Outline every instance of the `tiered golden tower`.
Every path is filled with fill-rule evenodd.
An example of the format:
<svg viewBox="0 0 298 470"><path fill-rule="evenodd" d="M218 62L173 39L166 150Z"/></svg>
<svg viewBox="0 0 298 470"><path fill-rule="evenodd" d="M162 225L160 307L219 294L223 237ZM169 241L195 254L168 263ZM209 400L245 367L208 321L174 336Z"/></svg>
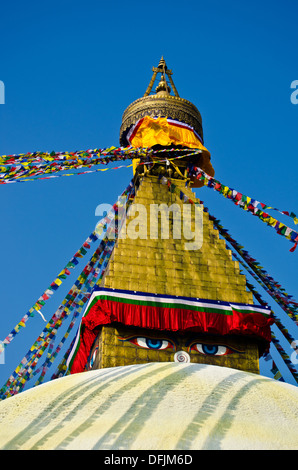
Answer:
<svg viewBox="0 0 298 470"><path fill-rule="evenodd" d="M226 248L225 241L221 239L192 189L201 186L189 178L186 169L190 164L194 164L213 176L214 171L210 161L210 154L204 146L201 115L195 106L187 100L180 98L173 82L172 73L162 58L157 68L153 68L153 76L144 96L134 102L124 111L120 134L121 146L149 147L164 152L151 158L149 166L140 161L134 162L134 173L135 195L101 283L103 304L99 307L92 307L93 316L87 328L92 328L95 339L88 358L86 369L118 366L151 362L180 361L218 365L258 373L260 356L268 345L269 326L268 319L263 319L262 314L254 312L252 294L246 290L246 277L240 273L238 262L233 261L231 251ZM124 310L119 317L112 314L109 294L114 296ZM185 197L192 200L193 204L189 206L187 223L185 223ZM185 156L184 149L196 148L200 151L194 155ZM164 310L153 311L157 306L154 296L163 302ZM157 74L161 75L155 94L151 94ZM171 157L173 148L182 153L175 162ZM131 309L131 305L139 305L139 318ZM178 191L169 191L169 180ZM170 302L178 304L178 311L171 307ZM200 313L201 303L204 307L204 313ZM142 314L145 303L148 310ZM97 316L106 318L97 322ZM233 315L240 316L235 322ZM109 313L111 320L105 320ZM176 322L175 315L180 316ZM179 190L184 197L178 195ZM171 96L171 86L174 92ZM189 234L193 235L191 242Z"/></svg>

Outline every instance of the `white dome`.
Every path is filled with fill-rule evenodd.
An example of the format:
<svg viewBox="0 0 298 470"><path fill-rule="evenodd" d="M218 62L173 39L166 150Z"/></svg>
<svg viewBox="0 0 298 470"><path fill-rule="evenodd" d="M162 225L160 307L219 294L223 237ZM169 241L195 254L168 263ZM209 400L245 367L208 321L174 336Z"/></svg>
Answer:
<svg viewBox="0 0 298 470"><path fill-rule="evenodd" d="M46 383L0 402L0 449L51 449L158 450L229 449L298 449L297 429L298 417L298 388L265 377L228 368L208 365L185 363L150 363L148 364L102 369L69 376Z"/></svg>

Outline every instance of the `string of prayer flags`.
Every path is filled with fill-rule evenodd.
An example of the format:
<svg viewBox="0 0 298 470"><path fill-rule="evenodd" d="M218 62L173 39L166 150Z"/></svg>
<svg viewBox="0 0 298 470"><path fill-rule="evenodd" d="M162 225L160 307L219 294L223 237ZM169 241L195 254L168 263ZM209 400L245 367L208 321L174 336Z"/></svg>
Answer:
<svg viewBox="0 0 298 470"><path fill-rule="evenodd" d="M296 322L298 320L298 316L296 315L298 303L281 287L280 283L276 282L255 259L251 257L247 251L235 239L231 237L228 231L224 229L219 220L212 216L207 208L204 206L204 211L208 213L209 217L212 221L219 232L226 240L237 252L253 271L261 280L264 285L262 285L266 291L280 306L288 315L292 319Z"/></svg>
<svg viewBox="0 0 298 470"><path fill-rule="evenodd" d="M80 314L86 303L89 299L89 297L81 293L78 297L77 301L72 304L72 308L74 311L72 319L68 327L66 332L53 353L51 352L48 353L47 358L43 366L41 374L39 378L33 386L36 386L42 383L45 377L45 375L50 366L52 365L58 354L61 350L71 331L75 325L76 321L79 317ZM94 273L96 277L97 273ZM86 283L88 282L86 277ZM93 272L96 270L94 268ZM32 377L30 375L29 379Z"/></svg>
<svg viewBox="0 0 298 470"><path fill-rule="evenodd" d="M117 167L101 169L96 169L77 173L77 172L58 174L47 176L27 177L26 175L22 174L17 177L13 177L9 174L7 178L2 179L0 174L0 184L22 183L27 182L39 180L44 180L63 177L74 176L79 176L84 174L88 174L98 172L104 172L108 170L117 170L121 168L129 168L133 166L132 164L128 165L122 165ZM55 173L59 171L63 171L63 167L59 169L54 169L53 172Z"/></svg>
<svg viewBox="0 0 298 470"><path fill-rule="evenodd" d="M82 273L86 271L86 266L84 269L75 284L71 290L72 296L67 295L62 303L64 310L59 317L59 326L56 320L52 328L56 328L54 335L62 322L61 317L69 314L72 309L77 308L77 314L81 313L82 309L89 298L92 289L96 281L100 282L104 274L110 256L112 252L115 241L109 239L109 231L107 231L106 240L102 240L101 245L96 251L89 263L93 265L91 272L90 269L87 270L88 274L93 274L93 278L88 281L87 276L83 277ZM10 380L5 386L5 395L8 396L21 392L26 383L32 376L32 371L48 345L53 336L51 330L48 326L43 333L47 332L47 336L44 336L43 343L38 350L37 345L38 341L34 343L35 350L34 355L30 358L30 363L26 363L26 361L22 361L23 366L17 368L18 372L14 381ZM46 363L42 373L35 386L41 383L47 370L52 364L62 345L67 338L70 330L74 325L74 321L72 321L67 331L58 346L55 352ZM66 298L71 305L69 309L65 306ZM79 294L77 300L73 294L76 289L76 295ZM94 260L97 259L98 265L94 267ZM80 289L77 288L78 284L84 284ZM104 258L98 259L98 255L100 255ZM113 225L109 230L114 231ZM99 271L101 273L97 281ZM100 262L104 260L104 264ZM88 291L88 295L84 292ZM79 300L83 297L83 301ZM30 351L34 350L32 347ZM100 268L97 267L99 264ZM42 334L39 339L43 336Z"/></svg>
<svg viewBox="0 0 298 470"><path fill-rule="evenodd" d="M276 380L283 382L285 382L282 375L280 371L276 365L275 361L273 361L272 364L271 373L273 374L273 378Z"/></svg>
<svg viewBox="0 0 298 470"><path fill-rule="evenodd" d="M288 355L284 350L280 343L275 336L273 332L272 334L272 341L277 350L285 363L296 381L298 384L298 374L296 370L296 369L293 368L292 363Z"/></svg>
<svg viewBox="0 0 298 470"><path fill-rule="evenodd" d="M298 304L289 294L287 294L280 284L273 279L255 259L251 257L247 251L233 238L229 234L228 230L224 229L219 220L211 215L207 207L204 207L204 212L207 212L210 219L212 221L219 232L233 247L237 252L252 269L255 273L263 282L266 286L266 290L288 315L288 316L296 321L298 320L298 316L296 315ZM180 199L191 204L195 204L193 200L186 195L174 184L164 176L160 176L159 178L162 184L167 185L170 191L175 191Z"/></svg>
<svg viewBox="0 0 298 470"><path fill-rule="evenodd" d="M295 213L287 211L282 211L277 208L269 206L257 200L243 194L236 190L224 185L209 175L200 168L194 167L189 167L188 170L190 175L195 177L203 181L206 179L206 185L220 192L229 198L234 200L235 203L241 207L243 206L245 207L251 205L256 209L259 204L263 210L274 210L293 219L294 223L298 225L298 218ZM252 206L250 209L252 210Z"/></svg>
<svg viewBox="0 0 298 470"><path fill-rule="evenodd" d="M100 230L107 222L109 216L107 216L98 223L94 231L92 232L79 249L58 275L41 295L34 304L1 343L6 347L12 342L12 341L22 328L26 327L26 322L37 313L41 314L40 310L43 308L46 303L59 288L62 284L65 278L71 274L70 270L75 268L79 263L79 259L85 256L92 243L98 240L101 235ZM123 196L130 197L134 190L134 187L131 181L125 190L124 190L119 200L122 201ZM114 218L115 211L111 210L109 215ZM113 207L115 209L115 203Z"/></svg>
<svg viewBox="0 0 298 470"><path fill-rule="evenodd" d="M296 369L292 367L292 363L288 359L288 355L284 355L286 354L281 346L279 341L271 331L271 336L273 342L277 348L281 353L281 357L286 359L285 363L288 368L295 379L298 384L298 374ZM288 342L292 346L294 339L287 329L276 315L271 308L271 314L274 320L275 325L279 330L282 335ZM265 306L269 305L263 299L259 292L255 289L253 285L246 281L246 284L248 288L261 305ZM277 369L273 375L275 379L280 378L282 374L276 375ZM271 357L268 353L265 360L269 360L269 355L271 359ZM235 256L234 252L232 256Z"/></svg>
<svg viewBox="0 0 298 470"><path fill-rule="evenodd" d="M85 267L78 279L47 326L34 344L25 358L17 369L18 373L15 379L12 383L8 383L10 391L12 389L16 393L21 391L26 382L30 377L32 371L47 347L50 340L57 332L63 321L73 309L80 305L79 312L89 298L91 290L89 288L89 295L82 294L76 299L81 290L80 286L85 283L89 282L86 276L83 278L82 273L87 269ZM105 245L112 242L103 240L88 264L89 265L94 267L96 260L101 256L106 253L105 249ZM28 356L32 363L32 357L34 360L32 367L28 368L28 363L26 365L26 360L28 361ZM88 269L87 272L91 274L94 270ZM95 268L96 276L98 272L97 268ZM83 300L81 302L82 295L84 295Z"/></svg>
<svg viewBox="0 0 298 470"><path fill-rule="evenodd" d="M102 252L102 258L98 261L96 266L92 269L93 278L91 280L87 280L87 273L90 274L90 269L85 268L81 274L78 279L82 278L86 280L85 281L83 286L80 291L81 292L78 297L79 300L87 290L89 296L84 298L84 302L80 301L76 301L72 306L72 310L75 306L77 309L75 313L75 318L76 320L78 316L89 297L94 286L96 282L100 282L105 272L105 270L108 264L108 261L112 253L115 242L113 236L111 241L110 238L111 232L115 232L116 230L114 226L110 226L106 234L106 239L104 248ZM75 321L73 319L68 329L51 358L47 363L44 369L42 374L38 380L35 385L39 384L43 381L46 370L50 367L54 360L56 356L61 349L62 345L68 336L70 331L74 325ZM61 375L61 370L65 371L63 375L67 372L65 367L59 366L58 370ZM86 276L83 276L83 273L86 273ZM99 272L100 274L99 279L98 276ZM78 303L80 306L76 307ZM105 241L103 239L102 243Z"/></svg>
<svg viewBox="0 0 298 470"><path fill-rule="evenodd" d="M282 211L276 208L269 206L243 194L238 191L223 184L206 173L200 168L194 166L188 168L188 172L191 177L194 177L203 182L206 187L213 189L228 199L230 199L234 204L257 217L269 226L273 227L279 235L283 235L295 245L290 250L292 253L296 249L298 242L298 232L292 229L271 216L267 213L263 211L272 209L292 218L296 225L298 222L298 217L292 212L286 211ZM259 208L258 209L259 204L263 210Z"/></svg>
<svg viewBox="0 0 298 470"><path fill-rule="evenodd" d="M207 208L205 206L204 211L208 213L210 220L212 220L215 226L219 231L219 233L225 237L229 242L233 240L233 247L236 248L245 261L256 271L262 280L266 281L265 273L269 282L269 286L274 285L274 291L276 295L276 286L282 287L277 283L268 275L264 269L260 270L256 261L252 266L251 262L252 258L248 254L236 241L227 237L227 229L224 233L221 229L222 227L218 222L218 220L211 216ZM297 318L293 313L293 309L289 309L287 303L286 306L282 300L284 296L281 292L279 296L277 296L273 294L272 290L268 289L265 283L259 281L252 271L248 269L246 265L233 253L233 255L240 263L259 283L265 290L283 309L291 318ZM277 338L272 334L272 340L286 365L298 384L298 374L295 368L293 367L289 358L280 344ZM290 344L293 340L293 338L288 331L277 317L271 309L273 319L277 327L278 327L283 335L288 341ZM247 286L259 301L261 305L267 305L267 303L263 301L260 295L254 290L252 285L247 282ZM298 303L293 302L295 306ZM288 298L286 296L286 303ZM278 377L282 376L278 374Z"/></svg>
<svg viewBox="0 0 298 470"><path fill-rule="evenodd" d="M41 371L41 376L42 376L45 369L46 369L46 365L49 360L50 360L54 346L54 337L48 347L48 350L46 358L44 363L41 367L34 371L31 368L30 371L30 378L40 373Z"/></svg>
<svg viewBox="0 0 298 470"><path fill-rule="evenodd" d="M67 359L73 347L76 337L74 337L70 345L64 355L61 361L57 367L55 372L54 373L51 377L51 380L53 380L64 376L69 374L70 373L68 370L67 363Z"/></svg>
<svg viewBox="0 0 298 470"><path fill-rule="evenodd" d="M51 319L25 356L0 391L0 400L16 394L22 391L25 385L37 372L35 369L39 360L49 346L53 344L53 341L62 323L70 314L74 310L73 318L64 336L58 345L54 353L48 353L47 357L41 369L41 374L35 385L39 385L44 379L47 370L51 366L61 349L84 306L89 299L92 290L96 282L100 282L104 274L114 247L117 237L111 234L117 235L119 229L112 224L113 218L117 216L118 206L126 206L125 198L120 198L105 218L105 223L109 223L105 238L102 239L99 246L96 250L91 259L84 268L72 287ZM127 203L127 210L133 199L134 187L132 181L121 196L126 195ZM83 245L84 249L90 248L90 243L86 241ZM59 276L65 276L65 270L62 270ZM60 371L65 370L64 368L60 368Z"/></svg>
<svg viewBox="0 0 298 470"><path fill-rule="evenodd" d="M51 179L53 178L86 174L97 172L104 172L108 170L117 170L123 168L130 168L134 164L126 165L122 165L111 168L104 168L90 169L99 164L103 164L107 165L112 159L105 157L104 158L89 160L64 160L47 163L30 164L26 162L20 165L10 166L0 166L0 184L4 184L21 183L30 181ZM116 159L121 160L133 159L138 158L139 161L138 165L148 165L152 164L152 157L166 150L157 150L153 151L148 148L144 154L144 149L135 149L127 151L125 154L121 153ZM181 150L179 150L179 155L175 155L176 149L171 149L167 152L172 152L174 156L170 158L155 160L155 163L161 163L170 160L174 160L196 155L199 151L187 149L187 154L181 154ZM78 172L56 174L65 171L76 170L83 168L89 168L89 170Z"/></svg>
<svg viewBox="0 0 298 470"><path fill-rule="evenodd" d="M4 155L0 156L0 165L17 165L21 164L25 166L32 164L67 161L76 161L79 163L84 162L91 163L96 162L96 164L104 164L121 159L125 159L126 155L129 160L134 155L138 156L142 151L142 154L152 153L152 149L137 149L133 147L115 147L114 146L104 149L93 149L70 152L65 151L61 152L35 152L23 154Z"/></svg>
<svg viewBox="0 0 298 470"><path fill-rule="evenodd" d="M260 275L263 280L264 278L264 274L267 274L263 268L259 268L258 263L254 260L249 255L238 243L229 236L227 231L220 225L218 220L211 216L207 208L205 206L204 211L208 213L210 220L212 220L215 226L224 237L230 241L234 241L233 246L236 246L239 253L248 264L253 260L254 262L253 266ZM164 176L160 176L161 184L167 185L170 192L175 192L183 202L197 205L194 201L183 193L179 188ZM272 334L273 341L284 362L297 382L298 384L298 373L292 366L291 362L276 337ZM280 291L280 296L274 299L278 301L285 298L287 305L291 302L296 309L297 303L291 300L288 295ZM274 286L275 293L281 287L280 284L276 283L271 276L268 276L269 286ZM278 379L283 380L281 373L276 371L274 379ZM281 322L277 322L278 327L280 324L282 333L286 333L286 330ZM262 305L268 305L262 301ZM262 300L259 294L258 299ZM289 335L288 338L292 338ZM252 285L248 285L248 287Z"/></svg>
<svg viewBox="0 0 298 470"><path fill-rule="evenodd" d="M0 398L6 398L22 391L26 383L32 375L35 367L49 345L57 333L63 322L75 308L79 308L79 313L88 300L90 295L84 293L78 298L83 284L88 284L88 278L84 278L80 275L53 316L37 339L33 344L18 366L1 389ZM93 266L89 272L91 275L95 273L96 263L102 255L104 251L106 240L102 240L100 245L93 255L87 266Z"/></svg>
<svg viewBox="0 0 298 470"><path fill-rule="evenodd" d="M82 246L77 252L71 259L64 268L48 287L29 310L2 342L5 347L12 341L19 332L21 327L25 327L27 322L29 318L34 316L36 312L40 313L40 311L44 306L47 300L49 300L54 293L61 285L64 279L65 275L69 275L70 273L69 269L74 269L78 262L77 257L81 256L82 250ZM98 239L93 233L85 240L89 242L93 242Z"/></svg>
<svg viewBox="0 0 298 470"><path fill-rule="evenodd" d="M87 163L91 165L104 164L116 161L150 156L165 152L170 153L180 152L180 154L184 152L189 153L201 153L200 149L181 148L177 149L176 148L155 150L151 147L139 148L130 146L126 147L115 147L113 146L105 149L93 149L71 152L37 152L22 154L4 155L0 156L0 165L10 166L19 165L25 165L23 166L46 164L55 162L58 164L64 161L69 162L73 161L79 164ZM0 167L0 172L2 171L2 167Z"/></svg>
<svg viewBox="0 0 298 470"><path fill-rule="evenodd" d="M292 300L288 300L288 297L284 297L284 295L279 293L275 287L271 288L267 287L267 286L263 280L265 271L264 273L259 271L260 274L258 275L247 266L243 262L234 252L232 252L234 257L246 270L256 281L257 283L261 285L266 292L275 300L288 315L296 321L298 318L296 315L297 306L296 308L296 302L294 302L294 307L290 308L289 304ZM267 279L272 279L272 277L267 275Z"/></svg>
<svg viewBox="0 0 298 470"><path fill-rule="evenodd" d="M42 368L41 374L34 386L39 385L44 380L46 372L53 363L56 357L61 350L64 343L67 339L71 331L75 324L78 317L86 303L89 299L89 296L84 295L80 294L75 302L72 302L72 304L68 311L69 314L71 310L75 310L72 319L68 328L66 332L53 353L52 352L48 353L47 358ZM28 378L28 379L32 378L32 373ZM45 345L46 343L46 337L45 339Z"/></svg>

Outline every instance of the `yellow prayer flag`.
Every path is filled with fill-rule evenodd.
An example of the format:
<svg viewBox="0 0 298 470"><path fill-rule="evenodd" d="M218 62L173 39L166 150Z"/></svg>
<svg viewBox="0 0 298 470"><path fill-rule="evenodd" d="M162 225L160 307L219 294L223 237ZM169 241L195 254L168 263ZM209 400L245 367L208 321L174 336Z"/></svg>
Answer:
<svg viewBox="0 0 298 470"><path fill-rule="evenodd" d="M274 219L274 218L270 216L269 219L268 224L271 225L275 225L276 221L276 219Z"/></svg>
<svg viewBox="0 0 298 470"><path fill-rule="evenodd" d="M224 196L226 196L229 190L229 187L225 186L223 186L223 188L222 192Z"/></svg>

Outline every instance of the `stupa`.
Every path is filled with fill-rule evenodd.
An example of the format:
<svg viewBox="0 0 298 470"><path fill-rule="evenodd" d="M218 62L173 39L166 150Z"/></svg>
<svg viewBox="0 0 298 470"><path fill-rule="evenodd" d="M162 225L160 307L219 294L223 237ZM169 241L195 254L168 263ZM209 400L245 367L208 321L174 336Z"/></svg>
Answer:
<svg viewBox="0 0 298 470"><path fill-rule="evenodd" d="M130 104L123 114L120 136L120 143L125 146L145 147L162 150L161 154L150 159L146 164L138 160L134 162L134 172L135 196L121 230L103 280L93 293L83 318L81 328L69 362L71 372L81 372L87 369L145 363L155 361L181 361L219 365L259 373L259 358L268 347L270 340L270 309L254 305L251 292L247 292L245 275L240 274L238 262L233 261L231 253L226 247L192 189L199 186L196 182L187 177L189 167L195 165L214 175L210 154L204 145L201 114L193 104L179 96L173 81L171 72L162 57L157 68L153 67L153 76L144 96ZM185 149L198 148L199 154L186 156ZM161 76L155 93L150 95L157 74ZM183 202L186 197L196 203L190 206ZM180 191L169 191L168 181ZM170 95L171 89L165 78L169 80L175 95ZM180 158L172 158L172 148Z"/></svg>
<svg viewBox="0 0 298 470"><path fill-rule="evenodd" d="M104 277L94 290L83 315L74 346L67 361L70 375L46 383L0 402L0 449L51 449L156 450L190 451L201 449L296 449L298 444L295 428L298 416L298 391L296 387L259 375L259 359L270 345L272 320L270 308L254 304L252 294L246 290L246 280L209 217L192 188L200 188L200 183L190 176L189 168L196 166L214 176L210 153L204 144L201 114L193 104L179 96L166 63L163 57L155 68L145 95L134 102L124 111L120 133L121 146L148 148L160 151L133 162L133 180L135 194L119 225L118 237ZM153 87L158 74L161 78L153 93Z"/></svg>

